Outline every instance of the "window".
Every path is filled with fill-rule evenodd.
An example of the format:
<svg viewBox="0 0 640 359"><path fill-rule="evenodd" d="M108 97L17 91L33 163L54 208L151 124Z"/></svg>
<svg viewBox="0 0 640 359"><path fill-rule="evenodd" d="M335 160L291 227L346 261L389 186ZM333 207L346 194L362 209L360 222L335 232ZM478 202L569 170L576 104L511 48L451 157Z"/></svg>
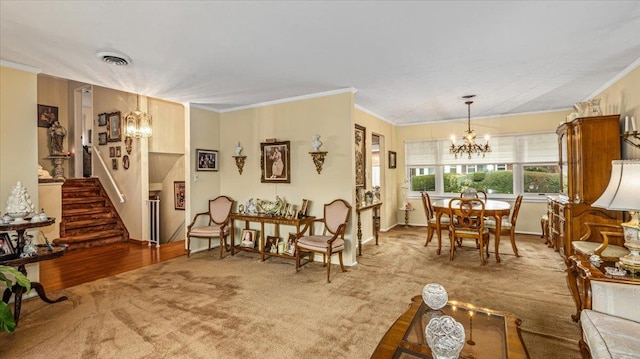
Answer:
<svg viewBox="0 0 640 359"><path fill-rule="evenodd" d="M407 141L405 145L405 163L411 191L429 191L438 194L462 192L468 186L496 195L511 195L517 193L534 194L559 192L559 177L557 139L556 133L544 133L540 134L524 134L492 137L491 144L492 150L483 157L474 156L470 159L465 157L456 159L449 152L450 140L429 140Z"/></svg>

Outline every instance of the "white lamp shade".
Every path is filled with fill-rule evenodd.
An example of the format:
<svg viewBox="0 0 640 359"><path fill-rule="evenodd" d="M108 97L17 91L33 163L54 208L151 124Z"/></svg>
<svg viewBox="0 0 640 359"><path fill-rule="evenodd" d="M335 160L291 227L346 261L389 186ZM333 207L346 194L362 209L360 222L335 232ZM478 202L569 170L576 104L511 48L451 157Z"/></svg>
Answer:
<svg viewBox="0 0 640 359"><path fill-rule="evenodd" d="M611 210L632 211L636 211L640 209L640 160L614 160L612 163L612 170L609 184L602 195L591 206L605 208Z"/></svg>

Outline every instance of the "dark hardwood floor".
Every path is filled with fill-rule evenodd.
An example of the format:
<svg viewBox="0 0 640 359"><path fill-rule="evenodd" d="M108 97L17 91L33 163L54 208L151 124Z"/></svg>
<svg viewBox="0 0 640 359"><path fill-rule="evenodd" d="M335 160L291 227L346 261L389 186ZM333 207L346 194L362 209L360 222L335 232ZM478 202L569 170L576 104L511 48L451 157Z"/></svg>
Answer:
<svg viewBox="0 0 640 359"><path fill-rule="evenodd" d="M67 251L65 255L53 260L40 262L40 282L48 292L66 288L143 267L152 264L178 257L186 254L184 241L162 244L158 250L155 246L149 247L146 242L131 241L127 242L115 243L96 247Z"/></svg>

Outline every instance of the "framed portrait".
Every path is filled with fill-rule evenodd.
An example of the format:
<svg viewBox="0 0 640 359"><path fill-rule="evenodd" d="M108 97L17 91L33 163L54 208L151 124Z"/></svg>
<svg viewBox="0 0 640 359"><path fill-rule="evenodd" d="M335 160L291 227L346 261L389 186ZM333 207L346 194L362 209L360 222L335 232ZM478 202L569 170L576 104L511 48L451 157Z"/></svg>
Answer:
<svg viewBox="0 0 640 359"><path fill-rule="evenodd" d="M118 160L117 158L113 158L112 161L112 169L114 170L118 170Z"/></svg>
<svg viewBox="0 0 640 359"><path fill-rule="evenodd" d="M130 164L130 160L128 155L124 155L123 158L123 165L122 165L125 170L129 169Z"/></svg>
<svg viewBox="0 0 640 359"><path fill-rule="evenodd" d="M107 143L107 133L105 132L102 132L98 133L98 140L99 140L98 144L101 145L106 145Z"/></svg>
<svg viewBox="0 0 640 359"><path fill-rule="evenodd" d="M218 158L218 151L216 150L196 149L196 167L197 171L218 171L218 165L219 167Z"/></svg>
<svg viewBox="0 0 640 359"><path fill-rule="evenodd" d="M6 260L15 258L17 256L13 247L13 245L8 234L9 233L0 233L0 260Z"/></svg>
<svg viewBox="0 0 640 359"><path fill-rule="evenodd" d="M281 239L279 237L275 236L267 236L266 240L265 241L265 247L264 251L267 253L276 254L278 254L278 245Z"/></svg>
<svg viewBox="0 0 640 359"><path fill-rule="evenodd" d="M98 126L106 126L107 124L107 118L108 114L106 113L100 113L102 114L98 114Z"/></svg>
<svg viewBox="0 0 640 359"><path fill-rule="evenodd" d="M107 117L107 142L117 142L121 141L121 115L120 111L116 111L118 112L109 113Z"/></svg>
<svg viewBox="0 0 640 359"><path fill-rule="evenodd" d="M88 143L91 144L92 144L92 131L90 128L88 131Z"/></svg>
<svg viewBox="0 0 640 359"><path fill-rule="evenodd" d="M388 151L388 168L393 169L397 168L396 167L396 152L394 151Z"/></svg>
<svg viewBox="0 0 640 359"><path fill-rule="evenodd" d="M289 233L289 236L287 241L285 245L284 254L290 255L291 256L295 256L295 250L296 234L292 233Z"/></svg>
<svg viewBox="0 0 640 359"><path fill-rule="evenodd" d="M116 146L115 149L115 157L121 157L121 146Z"/></svg>
<svg viewBox="0 0 640 359"><path fill-rule="evenodd" d="M49 128L54 122L58 120L58 107L38 104L38 120L37 118L38 127L42 127Z"/></svg>
<svg viewBox="0 0 640 359"><path fill-rule="evenodd" d="M111 146L110 148L109 146L109 153L110 157L116 157L115 152L116 154L115 149L115 147Z"/></svg>
<svg viewBox="0 0 640 359"><path fill-rule="evenodd" d="M290 141L283 141L281 142L271 142L261 143L261 183L290 183Z"/></svg>
<svg viewBox="0 0 640 359"><path fill-rule="evenodd" d="M185 210L185 181L174 181L174 206L176 210Z"/></svg>
<svg viewBox="0 0 640 359"><path fill-rule="evenodd" d="M257 231L255 230L247 229L243 229L242 232L241 241L240 246L242 247L253 248L257 248L255 247L259 245L256 243L260 240L257 237Z"/></svg>
<svg viewBox="0 0 640 359"><path fill-rule="evenodd" d="M307 216L307 213L310 201L307 199L303 199L302 204L299 211L299 215L303 217Z"/></svg>
<svg viewBox="0 0 640 359"><path fill-rule="evenodd" d="M366 128L362 126L355 124L355 136L354 140L355 146L355 168L356 172L355 177L355 184L356 188L366 188L366 176L365 172L366 168Z"/></svg>

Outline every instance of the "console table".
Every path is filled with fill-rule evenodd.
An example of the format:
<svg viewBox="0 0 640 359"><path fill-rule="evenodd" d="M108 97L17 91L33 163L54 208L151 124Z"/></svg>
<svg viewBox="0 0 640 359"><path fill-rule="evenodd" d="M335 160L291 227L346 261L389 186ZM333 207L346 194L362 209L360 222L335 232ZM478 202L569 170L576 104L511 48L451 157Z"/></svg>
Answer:
<svg viewBox="0 0 640 359"><path fill-rule="evenodd" d="M412 297L412 303L409 309L397 319L381 340L371 357L373 359L403 358L410 359L431 359L432 355L424 334L425 328L431 318L442 314L451 316L465 327L466 342L460 354L460 358L491 359L507 358L514 359L528 359L529 355L520 335L520 328L521 320L512 314L479 307L466 303L451 301L441 310L433 311L423 302L422 295Z"/></svg>
<svg viewBox="0 0 640 359"><path fill-rule="evenodd" d="M373 232L375 239L375 244L378 245L378 235L380 227L380 209L383 202L374 202L376 203L364 204L360 204L356 205L357 225L358 251L358 256L362 256L362 241L361 218L361 212L372 208L372 216Z"/></svg>
<svg viewBox="0 0 640 359"><path fill-rule="evenodd" d="M280 237L280 225L285 225L294 226L296 231L296 235L299 236L303 234L308 230L313 234L313 223L317 217L310 216L299 218L290 218L278 216L270 216L263 214L254 215L248 214L230 213L231 252L234 256L236 249L260 253L261 262L265 260L265 255L282 257L287 258L294 258L296 257L283 254L269 253L265 253L265 238L264 231L266 222L275 226L274 231L274 235ZM250 229L249 224L251 222L260 223L260 229L259 238L260 242L259 249L244 247L235 244L235 221L245 221L244 229Z"/></svg>

